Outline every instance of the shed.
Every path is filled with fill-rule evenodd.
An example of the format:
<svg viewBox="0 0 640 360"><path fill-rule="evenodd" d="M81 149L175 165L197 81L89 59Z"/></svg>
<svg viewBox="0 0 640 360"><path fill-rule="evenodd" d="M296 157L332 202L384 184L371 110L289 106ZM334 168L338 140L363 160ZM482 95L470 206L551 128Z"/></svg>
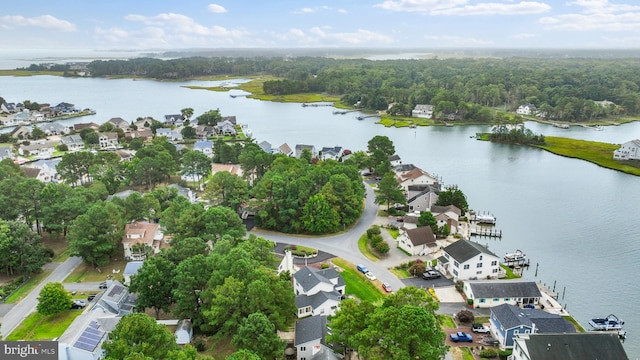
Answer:
<svg viewBox="0 0 640 360"><path fill-rule="evenodd" d="M183 319L178 322L177 327L175 334L176 344L182 345L190 343L193 335L193 330L192 323L190 319Z"/></svg>

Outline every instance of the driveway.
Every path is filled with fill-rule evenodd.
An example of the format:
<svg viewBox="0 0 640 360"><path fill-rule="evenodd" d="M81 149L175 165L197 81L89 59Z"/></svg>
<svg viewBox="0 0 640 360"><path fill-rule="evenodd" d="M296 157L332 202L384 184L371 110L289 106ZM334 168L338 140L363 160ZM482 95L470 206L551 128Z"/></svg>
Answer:
<svg viewBox="0 0 640 360"><path fill-rule="evenodd" d="M80 257L71 257L62 263L59 263L52 273L37 286L24 298L12 307L10 311L3 316L0 321L0 334L4 337L10 334L30 313L34 311L38 302L37 299L44 285L50 282L62 282L82 261ZM55 265L49 265L53 267Z"/></svg>

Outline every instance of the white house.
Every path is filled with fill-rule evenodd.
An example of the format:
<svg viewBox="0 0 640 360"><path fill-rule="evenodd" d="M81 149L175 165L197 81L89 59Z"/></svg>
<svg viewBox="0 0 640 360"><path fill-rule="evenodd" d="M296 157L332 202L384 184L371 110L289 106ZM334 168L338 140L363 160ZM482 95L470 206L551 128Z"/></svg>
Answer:
<svg viewBox="0 0 640 360"><path fill-rule="evenodd" d="M422 184L418 185L408 185L406 194L408 210L414 212L418 212L429 211L437 201L440 188L439 184Z"/></svg>
<svg viewBox="0 0 640 360"><path fill-rule="evenodd" d="M408 191L408 187L411 185L432 185L438 183L438 180L425 171L419 168L414 168L414 169L402 174L397 177L398 182L405 192Z"/></svg>
<svg viewBox="0 0 640 360"><path fill-rule="evenodd" d="M397 239L399 247L411 255L421 255L421 256L434 253L439 249L434 235L431 228L428 225L423 227L418 227L414 229L408 229L404 227L400 228L400 233Z"/></svg>
<svg viewBox="0 0 640 360"><path fill-rule="evenodd" d="M445 225L449 228L450 233L457 233L459 226L459 219L461 215L461 210L454 205L443 206L439 206L431 205L431 212L436 220L439 228Z"/></svg>
<svg viewBox="0 0 640 360"><path fill-rule="evenodd" d="M284 143L278 147L273 149L274 151L274 153L279 153L283 154L287 156L291 156L293 155L293 151L287 143Z"/></svg>
<svg viewBox="0 0 640 360"><path fill-rule="evenodd" d="M295 300L298 318L309 316L324 315L334 315L339 306L340 301L345 292L346 285L343 279L337 271L331 268L319 270L314 268L305 266L298 271L293 275L293 283L296 296Z"/></svg>
<svg viewBox="0 0 640 360"><path fill-rule="evenodd" d="M334 146L336 147L323 147L320 152L320 158L321 160L325 160L329 159L339 161L341 158L343 154L343 148L339 146Z"/></svg>
<svg viewBox="0 0 640 360"><path fill-rule="evenodd" d="M11 146L0 146L0 161L4 160L5 159L12 159L15 157L13 153L13 150Z"/></svg>
<svg viewBox="0 0 640 360"><path fill-rule="evenodd" d="M515 337L511 360L537 360L560 359L577 359L586 360L609 359L629 359L622 344L617 334L609 332L585 332L565 334L561 333L545 334L519 334Z"/></svg>
<svg viewBox="0 0 640 360"><path fill-rule="evenodd" d="M620 148L614 151L614 156L613 156L615 160L636 160L640 159L640 139L636 139L622 144Z"/></svg>
<svg viewBox="0 0 640 360"><path fill-rule="evenodd" d="M74 152L80 150L84 148L84 143L81 137L77 134L75 134L71 135L65 136L60 139L60 144L68 146L67 147L68 151Z"/></svg>
<svg viewBox="0 0 640 360"><path fill-rule="evenodd" d="M143 261L131 261L127 262L123 271L124 283L124 284L128 286L130 285L131 277L132 276L136 275L143 264Z"/></svg>
<svg viewBox="0 0 640 360"><path fill-rule="evenodd" d="M25 156L36 156L42 158L52 157L56 143L52 141L35 141L37 142L32 142L28 145L21 144L18 150L18 154Z"/></svg>
<svg viewBox="0 0 640 360"><path fill-rule="evenodd" d="M535 115L536 111L536 109L535 105L528 103L530 104L526 104L520 105L516 111L517 114L524 115Z"/></svg>
<svg viewBox="0 0 640 360"><path fill-rule="evenodd" d="M311 153L312 154L312 158L316 158L318 154L316 149L314 145L297 144L295 147L295 156L296 158L300 158L304 149L308 149Z"/></svg>
<svg viewBox="0 0 640 360"><path fill-rule="evenodd" d="M103 342L107 340L108 335L115 327L121 318L112 312L93 311L84 312L74 319L72 323L58 339L58 354L56 358L62 360L94 360L104 358L102 347Z"/></svg>
<svg viewBox="0 0 640 360"><path fill-rule="evenodd" d="M114 132L110 132L106 133L99 133L99 147L102 149L116 149L118 146L118 134Z"/></svg>
<svg viewBox="0 0 640 360"><path fill-rule="evenodd" d="M536 283L532 281L512 280L468 280L463 282L463 291L467 298L473 300L473 308L489 308L504 304L520 306L529 305L535 306L539 304L542 295Z"/></svg>
<svg viewBox="0 0 640 360"><path fill-rule="evenodd" d="M498 278L500 274L499 257L482 245L465 239L460 239L443 249L443 255L437 259L439 270L445 274L449 273L453 276L455 280Z"/></svg>
<svg viewBox="0 0 640 360"><path fill-rule="evenodd" d="M431 119L433 116L434 105L421 104L417 104L413 110L412 111L412 116L414 117L423 118L427 118Z"/></svg>
<svg viewBox="0 0 640 360"><path fill-rule="evenodd" d="M194 143L193 148L194 151L199 151L210 157L213 155L213 142L208 140L198 140Z"/></svg>
<svg viewBox="0 0 640 360"><path fill-rule="evenodd" d="M391 167L395 167L402 164L402 161L399 155L395 154L390 156L389 155L388 159L391 165Z"/></svg>
<svg viewBox="0 0 640 360"><path fill-rule="evenodd" d="M179 127L183 125L183 116L180 114L170 114L168 115L164 115L164 124L166 125L175 126Z"/></svg>
<svg viewBox="0 0 640 360"><path fill-rule="evenodd" d="M49 123L42 123L37 126L38 128L44 132L47 136L68 134L70 130L66 127L56 122L53 122Z"/></svg>
<svg viewBox="0 0 640 360"><path fill-rule="evenodd" d="M166 137L168 141L172 142L179 141L183 140L183 139L182 135L178 132L169 128L158 128L156 131L156 137Z"/></svg>
<svg viewBox="0 0 640 360"><path fill-rule="evenodd" d="M325 338L329 331L327 327L327 316L313 316L308 318L297 320L295 327L295 336L294 345L297 351L297 360L325 359L334 360L339 359L332 350L325 342Z"/></svg>
<svg viewBox="0 0 640 360"><path fill-rule="evenodd" d="M107 122L112 124L117 128L124 130L128 130L130 125L129 124L127 121L119 117L116 117L109 119Z"/></svg>
<svg viewBox="0 0 640 360"><path fill-rule="evenodd" d="M327 292L321 291L313 295L298 295L295 299L296 308L298 309L297 314L297 318L303 318L309 316L333 316L339 307L341 299L341 295L336 292Z"/></svg>

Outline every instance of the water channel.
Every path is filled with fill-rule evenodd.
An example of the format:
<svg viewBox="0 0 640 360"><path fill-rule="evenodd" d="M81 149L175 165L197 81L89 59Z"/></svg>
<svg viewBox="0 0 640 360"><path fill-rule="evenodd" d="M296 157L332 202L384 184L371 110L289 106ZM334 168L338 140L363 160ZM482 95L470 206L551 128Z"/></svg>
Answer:
<svg viewBox="0 0 640 360"><path fill-rule="evenodd" d="M0 95L10 102L30 100L54 105L62 101L97 110L97 115L63 121L69 125L75 122L104 122L112 117L121 117L130 122L143 115L161 119L163 115L179 113L181 108L192 107L196 116L208 110L219 108L223 116L236 115L239 122L247 124L258 141L266 140L276 147L286 141L292 148L295 144L312 144L318 147L339 145L352 150L365 149L368 140L377 135L387 135L393 142L404 163L412 163L441 178L444 184L456 184L467 196L470 205L474 210L492 212L497 218L496 228L503 231L502 239L474 238L500 256L520 248L530 257L532 266L524 274L525 278L545 283L559 293L561 303L587 328L588 319L613 313L625 320L628 337L624 346L630 358L640 357L640 314L633 304L633 298L640 295L640 284L635 276L640 267L640 224L635 222L640 203L640 178L599 167L587 162L557 156L538 149L488 143L472 139L476 132L490 131L488 126L407 128L397 129L375 125L376 118L357 120L354 114L332 115L333 107L303 107L298 104L269 103L242 97L231 98L229 94L187 89L184 85L214 86L220 82L193 81L181 83L138 80L76 79L41 76L37 77L0 77ZM640 137L640 122L607 127L602 132L584 128L561 129L535 123L525 124L536 133L620 144Z"/></svg>

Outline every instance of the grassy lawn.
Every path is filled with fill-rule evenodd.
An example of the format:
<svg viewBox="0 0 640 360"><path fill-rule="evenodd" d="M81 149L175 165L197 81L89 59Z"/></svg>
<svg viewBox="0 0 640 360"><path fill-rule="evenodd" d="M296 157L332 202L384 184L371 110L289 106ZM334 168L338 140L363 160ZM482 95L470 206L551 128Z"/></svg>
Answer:
<svg viewBox="0 0 640 360"><path fill-rule="evenodd" d="M462 360L474 360L475 358L470 348L466 347L462 347L461 349L462 353Z"/></svg>
<svg viewBox="0 0 640 360"><path fill-rule="evenodd" d="M202 352L198 352L198 358L211 357L217 359L223 359L227 356L235 352L235 347L231 343L231 337L220 337L216 335L209 337L199 337L204 341L206 350ZM195 345L195 341L191 343Z"/></svg>
<svg viewBox="0 0 640 360"><path fill-rule="evenodd" d="M399 235L399 229L388 228L387 231L393 238L393 239L397 239L397 238Z"/></svg>
<svg viewBox="0 0 640 360"><path fill-rule="evenodd" d="M54 315L43 316L37 312L32 313L24 319L20 325L10 334L4 339L9 341L22 340L51 340L61 336L75 318L81 314L84 310L68 310L61 313Z"/></svg>
<svg viewBox="0 0 640 360"><path fill-rule="evenodd" d="M17 70L0 70L0 76L29 76L44 75L63 76L65 72L57 71L37 71Z"/></svg>
<svg viewBox="0 0 640 360"><path fill-rule="evenodd" d="M93 268L89 265L84 263L77 267L63 282L98 282L107 280L107 275L111 274L115 275L113 279L116 280L123 280L122 272L127 262L119 258L118 260L113 260L106 266L96 269ZM120 271L114 274L113 270Z"/></svg>
<svg viewBox="0 0 640 360"><path fill-rule="evenodd" d="M453 329L457 327L453 319L449 316L441 314L438 315L438 319L442 325L443 328Z"/></svg>
<svg viewBox="0 0 640 360"><path fill-rule="evenodd" d="M70 252L68 249L68 245L64 237L47 234L45 233L42 238L42 242L44 246L53 250L54 254L53 262L63 262L70 257Z"/></svg>
<svg viewBox="0 0 640 360"><path fill-rule="evenodd" d="M591 162L597 165L635 175L640 175L640 168L629 165L629 163L622 161L617 161L613 159L613 151L619 148L619 145L599 142L589 141L556 137L545 137L546 144L538 147L558 155L572 158L576 158Z"/></svg>
<svg viewBox="0 0 640 360"><path fill-rule="evenodd" d="M22 299L28 294L49 275L52 271L48 270L32 276L26 283L19 288L10 296L6 299L5 303L12 304L18 302Z"/></svg>
<svg viewBox="0 0 640 360"><path fill-rule="evenodd" d="M412 277L410 273L407 270L403 269L391 268L390 271L400 279L408 278Z"/></svg>
<svg viewBox="0 0 640 360"><path fill-rule="evenodd" d="M333 263L344 270L340 273L345 281L346 285L346 294L355 296L361 300L364 301L374 302L385 297L378 288L370 281L357 271L354 265L342 259L334 259Z"/></svg>
<svg viewBox="0 0 640 360"><path fill-rule="evenodd" d="M585 332L585 329L571 316L562 316L565 320L569 321L576 329L577 332Z"/></svg>
<svg viewBox="0 0 640 360"><path fill-rule="evenodd" d="M501 266L506 272L506 277L502 279L508 279L506 280L512 279L516 279L521 278L521 276L514 273L512 269L507 266L503 264L500 264L500 268Z"/></svg>
<svg viewBox="0 0 640 360"><path fill-rule="evenodd" d="M368 245L368 237L366 233L359 238L358 243L358 247L360 251L364 256L373 261L378 261L379 259L378 255L372 251Z"/></svg>
<svg viewBox="0 0 640 360"><path fill-rule="evenodd" d="M488 316L477 316L475 317L474 318L474 323L488 323L490 321L490 317Z"/></svg>

